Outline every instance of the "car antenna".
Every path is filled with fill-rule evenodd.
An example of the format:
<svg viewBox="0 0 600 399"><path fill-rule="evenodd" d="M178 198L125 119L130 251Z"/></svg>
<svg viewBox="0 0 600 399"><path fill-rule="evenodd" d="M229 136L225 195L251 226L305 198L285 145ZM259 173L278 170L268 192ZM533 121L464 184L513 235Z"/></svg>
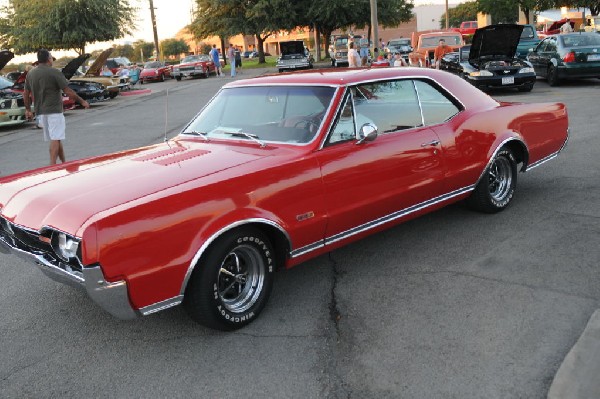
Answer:
<svg viewBox="0 0 600 399"><path fill-rule="evenodd" d="M168 142L167 137L168 117L168 105L169 93L169 89L167 88L166 92L165 111L165 119L164 138L164 142Z"/></svg>

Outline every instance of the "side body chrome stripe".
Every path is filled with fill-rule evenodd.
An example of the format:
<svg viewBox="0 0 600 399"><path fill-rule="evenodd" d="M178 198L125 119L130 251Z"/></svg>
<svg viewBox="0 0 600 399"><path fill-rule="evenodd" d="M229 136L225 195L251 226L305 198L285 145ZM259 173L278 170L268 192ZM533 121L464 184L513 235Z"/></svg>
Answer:
<svg viewBox="0 0 600 399"><path fill-rule="evenodd" d="M390 222L439 203L471 191L474 189L475 185L471 185L466 187L459 189L406 208L395 212L345 231L326 238L322 240L292 251L290 254L292 258L300 256L322 247L329 245L352 236L372 229L386 223Z"/></svg>

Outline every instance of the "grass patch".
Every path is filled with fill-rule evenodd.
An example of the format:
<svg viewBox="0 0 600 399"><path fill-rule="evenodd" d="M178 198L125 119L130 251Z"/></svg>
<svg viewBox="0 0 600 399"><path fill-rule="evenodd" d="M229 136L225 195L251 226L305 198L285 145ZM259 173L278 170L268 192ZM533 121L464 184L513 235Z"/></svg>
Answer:
<svg viewBox="0 0 600 399"><path fill-rule="evenodd" d="M277 58L276 56L265 56L265 63L259 64L259 58L242 58L242 70L246 69L265 68L271 68L276 66L276 62ZM223 71L230 71L230 64L227 64L223 69ZM235 67L238 68L240 67Z"/></svg>

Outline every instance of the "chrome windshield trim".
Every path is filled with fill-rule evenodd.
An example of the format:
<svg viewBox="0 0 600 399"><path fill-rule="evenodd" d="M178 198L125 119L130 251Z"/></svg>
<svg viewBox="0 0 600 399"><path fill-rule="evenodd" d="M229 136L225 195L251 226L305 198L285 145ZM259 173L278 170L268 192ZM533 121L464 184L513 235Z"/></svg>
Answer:
<svg viewBox="0 0 600 399"><path fill-rule="evenodd" d="M180 289L180 296L183 296L189 280L194 269L201 257L210 244L227 231L240 226L253 223L266 224L275 228L281 232L285 237L291 248L292 244L290 237L285 229L275 222L271 220L263 218L251 218L238 221L222 228L208 238L196 253L189 265Z"/></svg>
<svg viewBox="0 0 600 399"><path fill-rule="evenodd" d="M392 213L369 222L363 224L326 238L325 239L308 245L290 252L292 258L294 258L324 247L326 246L377 227L381 225L398 219L439 203L469 192L475 188L475 185L470 185L456 190Z"/></svg>

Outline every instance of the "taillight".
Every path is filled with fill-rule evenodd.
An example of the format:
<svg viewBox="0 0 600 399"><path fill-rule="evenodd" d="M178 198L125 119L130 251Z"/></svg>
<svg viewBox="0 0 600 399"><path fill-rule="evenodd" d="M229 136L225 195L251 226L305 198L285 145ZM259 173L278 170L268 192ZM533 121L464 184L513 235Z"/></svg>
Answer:
<svg viewBox="0 0 600 399"><path fill-rule="evenodd" d="M574 52L568 52L563 59L564 64L565 63L569 63L574 62L576 61L575 54Z"/></svg>

